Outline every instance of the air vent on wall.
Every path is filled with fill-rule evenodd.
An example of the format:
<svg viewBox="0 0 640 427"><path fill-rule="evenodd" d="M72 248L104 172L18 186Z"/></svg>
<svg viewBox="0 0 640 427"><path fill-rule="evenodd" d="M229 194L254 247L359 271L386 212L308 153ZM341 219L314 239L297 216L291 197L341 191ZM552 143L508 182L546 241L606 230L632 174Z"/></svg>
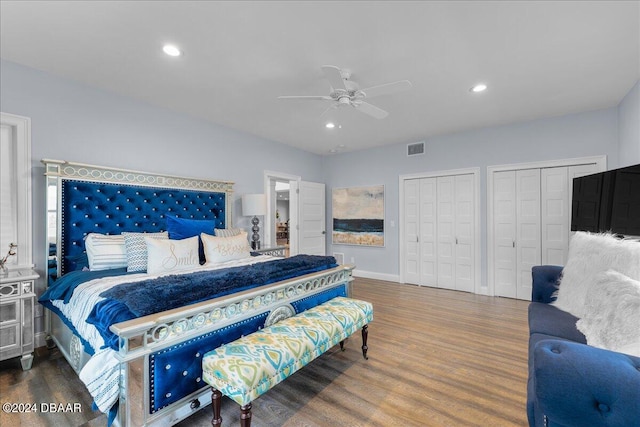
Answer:
<svg viewBox="0 0 640 427"><path fill-rule="evenodd" d="M341 265L344 264L344 253L338 253L334 252L333 255L336 260L337 264Z"/></svg>
<svg viewBox="0 0 640 427"><path fill-rule="evenodd" d="M422 142L412 143L407 145L407 156L421 155L425 153L425 143L423 140Z"/></svg>

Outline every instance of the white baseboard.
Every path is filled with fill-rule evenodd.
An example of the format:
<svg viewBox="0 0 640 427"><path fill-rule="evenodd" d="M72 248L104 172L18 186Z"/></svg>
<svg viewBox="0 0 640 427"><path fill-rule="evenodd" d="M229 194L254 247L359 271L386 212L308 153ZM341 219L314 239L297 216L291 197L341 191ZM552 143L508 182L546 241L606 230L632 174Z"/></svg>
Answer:
<svg viewBox="0 0 640 427"><path fill-rule="evenodd" d="M353 276L358 277L374 279L399 283L399 275L388 274L373 272L365 271L358 269L353 269Z"/></svg>

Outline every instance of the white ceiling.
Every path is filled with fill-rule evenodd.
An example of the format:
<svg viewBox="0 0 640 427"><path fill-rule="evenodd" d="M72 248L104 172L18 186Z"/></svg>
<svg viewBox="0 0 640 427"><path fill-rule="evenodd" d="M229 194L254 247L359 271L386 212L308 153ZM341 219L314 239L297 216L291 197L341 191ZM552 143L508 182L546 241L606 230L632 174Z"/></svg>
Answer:
<svg viewBox="0 0 640 427"><path fill-rule="evenodd" d="M531 1L420 2L382 1L285 1L281 2L147 1L0 1L0 53L2 58L181 112L322 155L341 145L344 152L390 144L415 142L429 137L472 129L616 106L640 76L640 7L638 1ZM329 64L350 70L354 81L365 87L408 78L414 86L410 91L377 97L369 102L391 113L380 121L347 107L333 110L320 117L327 106L323 101L278 101L278 95L328 95L330 88L319 67ZM165 42L173 42L184 50L183 57L169 58L160 51ZM477 82L484 82L490 87L484 94L471 94L468 89ZM342 127L330 130L323 127L328 119Z"/></svg>

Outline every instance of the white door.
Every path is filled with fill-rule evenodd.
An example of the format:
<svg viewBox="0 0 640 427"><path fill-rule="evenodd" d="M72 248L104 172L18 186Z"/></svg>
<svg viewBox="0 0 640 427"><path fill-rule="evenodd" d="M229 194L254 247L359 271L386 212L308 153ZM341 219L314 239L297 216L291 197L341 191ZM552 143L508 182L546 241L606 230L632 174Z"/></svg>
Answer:
<svg viewBox="0 0 640 427"><path fill-rule="evenodd" d="M455 289L455 236L454 232L455 222L454 178L452 176L436 177L437 183L437 277L437 286L441 288L451 289Z"/></svg>
<svg viewBox="0 0 640 427"><path fill-rule="evenodd" d="M500 171L493 174L493 216L494 232L493 241L494 263L493 267L495 288L495 295L516 298L516 251L515 247L516 233L516 190L515 171Z"/></svg>
<svg viewBox="0 0 640 427"><path fill-rule="evenodd" d="M540 169L527 169L516 171L516 264L517 281L516 296L519 299L531 300L532 280L531 272L533 266L541 265L541 241L540 236L541 232L540 207Z"/></svg>
<svg viewBox="0 0 640 427"><path fill-rule="evenodd" d="M321 183L317 183L301 181L298 188L299 219L298 223L299 227L298 234L298 253L302 254L319 255L326 255L326 225L325 202L325 185Z"/></svg>
<svg viewBox="0 0 640 427"><path fill-rule="evenodd" d="M474 246L475 227L474 226L474 202L475 198L474 189L474 181L472 173L463 175L456 175L454 184L455 202L455 212L454 216L455 220L454 228L455 236L455 289L460 291L473 292L474 288L475 261Z"/></svg>
<svg viewBox="0 0 640 427"><path fill-rule="evenodd" d="M438 282L437 249L437 181L435 177L433 178L423 178L419 180L419 195L420 193L419 211L420 223L419 228L420 272L420 285L436 287Z"/></svg>
<svg viewBox="0 0 640 427"><path fill-rule="evenodd" d="M565 265L569 238L570 200L568 172L568 167L555 167L541 169L541 243L542 253L541 264L546 265Z"/></svg>
<svg viewBox="0 0 640 427"><path fill-rule="evenodd" d="M419 198L420 184L420 179L404 180L404 255L404 279L406 283L415 284L420 285L420 270L419 231L420 233L419 223L420 217L419 210L420 196Z"/></svg>
<svg viewBox="0 0 640 427"><path fill-rule="evenodd" d="M573 191L573 178L579 177L598 172L601 170L596 163L564 167L542 168L541 173L541 217L542 231L541 235L542 243L542 265L557 265L562 266L566 264L567 260L570 235L572 189Z"/></svg>

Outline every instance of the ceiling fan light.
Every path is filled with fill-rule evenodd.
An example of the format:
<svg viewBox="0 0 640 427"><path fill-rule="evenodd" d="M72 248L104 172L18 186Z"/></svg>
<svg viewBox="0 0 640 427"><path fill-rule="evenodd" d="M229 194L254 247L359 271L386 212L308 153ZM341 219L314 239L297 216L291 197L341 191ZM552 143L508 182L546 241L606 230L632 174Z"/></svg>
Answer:
<svg viewBox="0 0 640 427"><path fill-rule="evenodd" d="M487 89L487 85L482 83L480 83L475 85L469 90L474 93L479 93L484 91Z"/></svg>
<svg viewBox="0 0 640 427"><path fill-rule="evenodd" d="M335 128L335 124L331 122L329 122L325 124L325 127L329 129L331 129Z"/></svg>

